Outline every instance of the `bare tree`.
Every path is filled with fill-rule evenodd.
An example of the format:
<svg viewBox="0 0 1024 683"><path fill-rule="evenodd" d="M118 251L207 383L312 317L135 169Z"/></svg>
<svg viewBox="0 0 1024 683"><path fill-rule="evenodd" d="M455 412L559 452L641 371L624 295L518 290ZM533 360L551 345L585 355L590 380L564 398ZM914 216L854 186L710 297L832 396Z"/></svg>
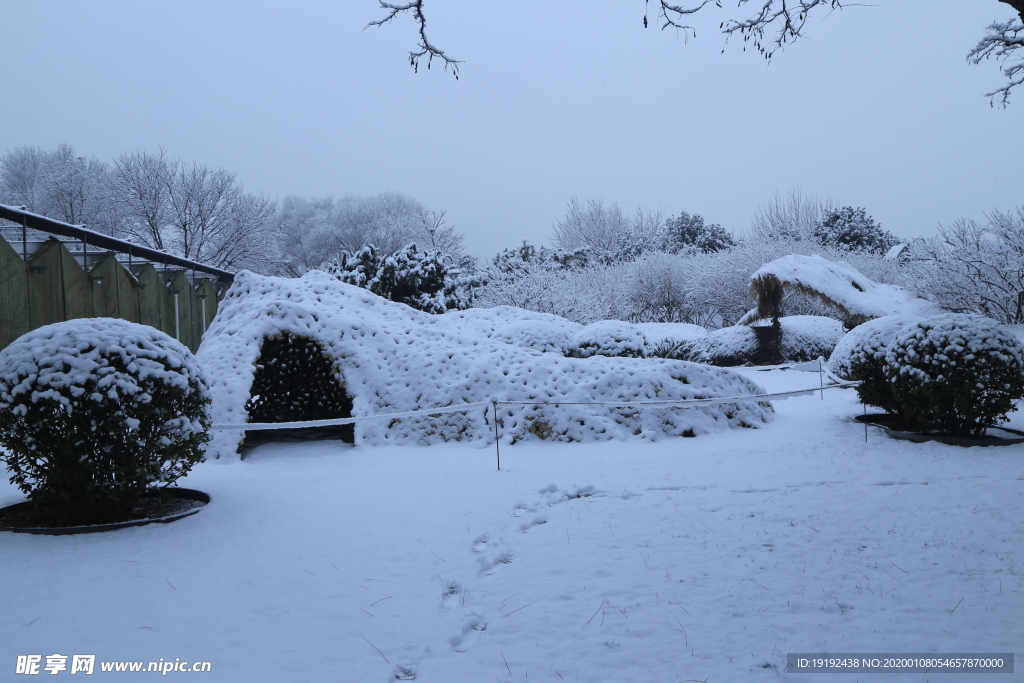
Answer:
<svg viewBox="0 0 1024 683"><path fill-rule="evenodd" d="M827 198L823 200L817 197L805 194L798 188L790 190L786 198L776 193L771 201L759 208L752 221L751 236L759 241L785 239L798 241L814 239L814 232L823 216L834 207L834 202Z"/></svg>
<svg viewBox="0 0 1024 683"><path fill-rule="evenodd" d="M97 159L78 156L72 146L65 143L52 150L45 150L35 147L19 147L0 158L0 196L5 201L24 206L35 212L72 224L81 224L102 232L111 232L111 218L106 200L107 165Z"/></svg>
<svg viewBox="0 0 1024 683"><path fill-rule="evenodd" d="M177 254L221 268L250 268L261 269L272 256L269 252L275 242L272 223L275 206L269 199L245 193L234 174L220 168L211 168L201 164L179 166L175 174L166 179L170 222L164 233L167 246Z"/></svg>
<svg viewBox="0 0 1024 683"><path fill-rule="evenodd" d="M178 169L178 161L168 159L162 149L156 154L138 151L120 154L115 160L110 175L110 197L116 213L119 234L129 240L161 250L165 249L165 230L171 222L171 195Z"/></svg>
<svg viewBox="0 0 1024 683"><path fill-rule="evenodd" d="M583 204L574 196L567 204L565 216L554 224L554 242L557 247L569 251L585 248L606 252L615 250L621 240L629 232L630 224L617 202L606 206L602 200L589 199Z"/></svg>
<svg viewBox="0 0 1024 683"><path fill-rule="evenodd" d="M46 207L43 206L43 196L46 173L47 153L39 147L24 146L12 150L0 158L0 201L11 205L24 206L36 212L43 213Z"/></svg>
<svg viewBox="0 0 1024 683"><path fill-rule="evenodd" d="M440 252L457 264L462 259L463 235L446 223L446 212L428 210L417 200L398 192L384 192L371 196L350 195L340 198L308 198L289 196L283 201L276 220L285 257L283 271L295 277L338 257L342 252L353 254L371 243L379 253L389 255L413 242L422 248Z"/></svg>
<svg viewBox="0 0 1024 683"><path fill-rule="evenodd" d="M727 39L735 35L741 36L744 42L751 42L756 50L768 61L780 49L802 37L811 14L822 11L833 11L860 4L843 0L755 0L759 8L746 19L726 19L718 26ZM990 24L983 38L967 57L973 65L990 57L1007 62L1024 43L1024 0L995 0L1013 8L1018 14L1018 19ZM426 35L426 21L423 11L424 0L413 0L403 3L377 0L387 13L384 18L371 22L367 26L382 26L401 14L409 12L417 25L419 38L418 49L409 53L409 64L417 71L421 59L426 56L428 69L434 57L444 62L446 72L450 68L457 79L459 61L448 57L445 52L431 43ZM644 0L643 26L649 27L648 13L653 5L662 29L672 28L682 32L685 39L696 35L695 28L687 23L688 18L711 4L721 8L721 0L693 0L694 4L687 6L674 4L668 0ZM1010 90L1024 82L1024 60L1001 67L1008 80L1007 84L986 95L994 101L998 98L1003 106L1007 106ZM748 4L751 0L737 0L738 7Z"/></svg>
<svg viewBox="0 0 1024 683"><path fill-rule="evenodd" d="M1024 323L1024 206L1019 206L1015 213L995 211L987 215L987 224L963 218L947 226L940 226L938 238L914 241L910 246L909 263L917 266L918 288L946 308L957 311L983 313L1004 323Z"/></svg>

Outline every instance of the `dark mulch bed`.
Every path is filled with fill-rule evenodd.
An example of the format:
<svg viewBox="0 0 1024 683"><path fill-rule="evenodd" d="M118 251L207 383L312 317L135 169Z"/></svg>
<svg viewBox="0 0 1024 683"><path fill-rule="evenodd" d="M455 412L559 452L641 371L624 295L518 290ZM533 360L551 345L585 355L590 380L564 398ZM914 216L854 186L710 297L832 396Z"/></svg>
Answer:
<svg viewBox="0 0 1024 683"><path fill-rule="evenodd" d="M990 427L987 434L980 437L956 437L933 433L927 433L915 432L904 424L897 415L885 413L860 415L855 417L856 421L880 427L892 438L919 443L933 441L945 444L968 447L973 446L995 446L1012 445L1024 442L1024 432L1013 429L1001 427Z"/></svg>
<svg viewBox="0 0 1024 683"><path fill-rule="evenodd" d="M48 533L56 535L71 533L86 533L94 531L103 531L146 524L154 522L165 523L193 514L208 503L210 499L207 494L189 489L176 488L165 490L166 495L162 496L157 493L145 497L126 519L117 523L80 526L55 526L44 513L36 509L33 503L26 501L0 509L0 530L30 533Z"/></svg>

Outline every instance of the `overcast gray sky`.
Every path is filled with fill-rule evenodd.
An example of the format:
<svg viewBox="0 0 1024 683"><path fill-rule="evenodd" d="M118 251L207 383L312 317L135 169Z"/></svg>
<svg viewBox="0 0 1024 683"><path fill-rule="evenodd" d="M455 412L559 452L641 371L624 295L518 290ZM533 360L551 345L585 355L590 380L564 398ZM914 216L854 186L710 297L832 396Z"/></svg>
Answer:
<svg viewBox="0 0 1024 683"><path fill-rule="evenodd" d="M573 195L677 212L696 212L735 231L745 230L758 206L794 187L868 210L884 227L903 237L932 234L937 224L1024 204L1024 91L1006 109L992 108L982 94L1004 83L996 63L969 66L964 58L992 20L1012 17L1010 8L994 0L886 0L811 17L809 36L777 55L770 65L734 40L724 52L718 22L751 13L728 0L695 16L696 39L642 26L644 0L429 0L426 8L431 40L463 63L459 82L437 68L414 75L405 55L417 42L411 18L364 30L366 23L383 15L375 0L304 0L292 3L249 0L82 0L2 0L0 14L4 35L0 71L5 97L0 113L0 153L25 144L48 148L69 141L82 154L107 160L120 151L163 147L174 156L233 169L248 189L274 197L403 191L432 208L446 208L451 222L466 234L468 251L484 258L524 240L548 244L554 222Z"/></svg>

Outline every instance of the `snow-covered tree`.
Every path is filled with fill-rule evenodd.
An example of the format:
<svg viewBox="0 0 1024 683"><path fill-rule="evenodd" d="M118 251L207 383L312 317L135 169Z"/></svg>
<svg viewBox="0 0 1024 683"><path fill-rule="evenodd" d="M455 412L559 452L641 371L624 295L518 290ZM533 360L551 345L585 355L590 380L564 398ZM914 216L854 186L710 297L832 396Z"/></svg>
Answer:
<svg viewBox="0 0 1024 683"><path fill-rule="evenodd" d="M883 254L898 242L892 234L882 229L871 217L866 215L866 209L847 206L826 211L814 229L814 237L821 245L857 250L868 251Z"/></svg>
<svg viewBox="0 0 1024 683"><path fill-rule="evenodd" d="M667 218L663 230L662 249L670 253L677 253L689 251L697 251L705 253L717 252L735 246L736 242L730 233L717 224L707 224L699 214L689 214L683 211L679 216Z"/></svg>
<svg viewBox="0 0 1024 683"><path fill-rule="evenodd" d="M444 256L438 251L421 252L414 243L387 255L383 254L373 245L368 245L352 253L344 252L322 268L347 283L369 290L379 296L408 305L422 311L438 314L447 310L468 308L472 303L472 291L459 282L459 272L444 263Z"/></svg>

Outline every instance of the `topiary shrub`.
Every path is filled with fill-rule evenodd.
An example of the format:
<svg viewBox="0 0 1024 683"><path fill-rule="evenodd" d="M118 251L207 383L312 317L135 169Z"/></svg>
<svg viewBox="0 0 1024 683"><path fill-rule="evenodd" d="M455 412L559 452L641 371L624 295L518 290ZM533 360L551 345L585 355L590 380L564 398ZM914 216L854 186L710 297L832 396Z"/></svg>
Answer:
<svg viewBox="0 0 1024 683"><path fill-rule="evenodd" d="M169 485L187 473L201 458L210 423L208 390L193 354L183 345L158 330L119 319L93 318L51 324L27 333L0 352L0 453L11 474L11 480L55 526L116 522L125 519L148 490Z"/></svg>
<svg viewBox="0 0 1024 683"><path fill-rule="evenodd" d="M1024 348L1018 339L993 320L979 315L946 313L926 318L903 327L889 343L885 355L884 375L891 383L892 397L908 427L918 431L937 431L946 435L961 437L979 437L990 427L1005 421L1007 414L1024 395Z"/></svg>
<svg viewBox="0 0 1024 683"><path fill-rule="evenodd" d="M640 358L644 356L645 338L642 332L631 323L615 320L605 320L589 324L573 336L571 344L564 354L569 357L584 358L598 355L607 356Z"/></svg>

